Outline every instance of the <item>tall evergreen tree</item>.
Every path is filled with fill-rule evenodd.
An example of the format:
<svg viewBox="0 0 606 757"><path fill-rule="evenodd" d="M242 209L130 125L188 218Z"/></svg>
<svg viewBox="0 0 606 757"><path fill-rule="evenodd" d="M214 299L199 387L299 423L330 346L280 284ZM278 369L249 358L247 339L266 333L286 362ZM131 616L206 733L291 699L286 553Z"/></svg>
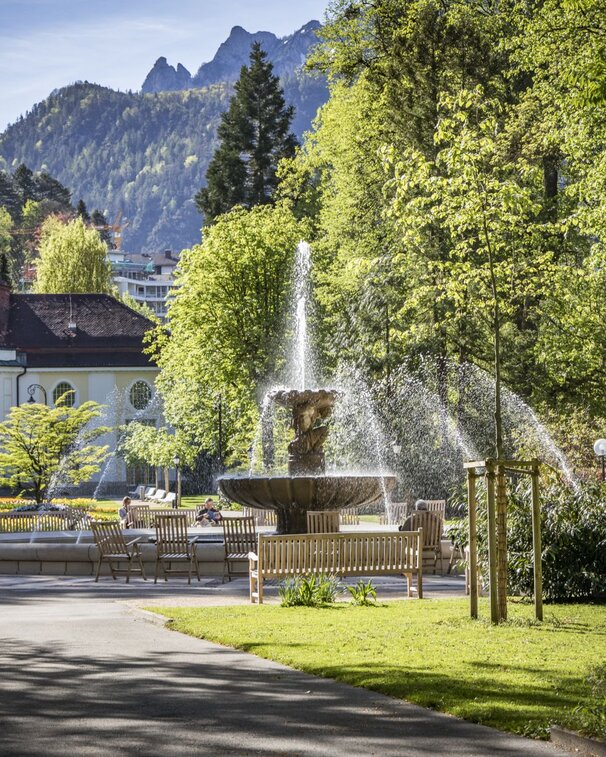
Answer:
<svg viewBox="0 0 606 757"><path fill-rule="evenodd" d="M114 248L112 236L107 219L103 212L95 208L90 215L90 220L92 224L98 232L100 237L110 250Z"/></svg>
<svg viewBox="0 0 606 757"><path fill-rule="evenodd" d="M20 196L22 205L24 205L27 200L36 200L38 199L33 172L23 163L18 166L13 175L13 184Z"/></svg>
<svg viewBox="0 0 606 757"><path fill-rule="evenodd" d="M42 172L34 177L34 184L36 196L34 199L39 200L46 200L55 202L66 209L71 208L71 191L56 179L46 172Z"/></svg>
<svg viewBox="0 0 606 757"><path fill-rule="evenodd" d="M276 174L279 161L294 154L297 138L289 131L295 109L286 106L279 80L273 73L273 67L259 43L253 43L251 50L249 67L243 66L228 111L223 114L218 133L221 143L211 161L206 175L207 185L198 192L195 198L196 204L204 215L206 223L211 223L217 216L230 210L238 204L249 208L261 204L271 203L277 183Z"/></svg>
<svg viewBox="0 0 606 757"><path fill-rule="evenodd" d="M15 222L19 220L21 214L22 204L19 194L10 175L4 171L0 171L0 206L5 207L7 211Z"/></svg>
<svg viewBox="0 0 606 757"><path fill-rule="evenodd" d="M77 215L87 224L91 222L91 217L88 211L85 203L83 199L80 199L77 205L76 210Z"/></svg>

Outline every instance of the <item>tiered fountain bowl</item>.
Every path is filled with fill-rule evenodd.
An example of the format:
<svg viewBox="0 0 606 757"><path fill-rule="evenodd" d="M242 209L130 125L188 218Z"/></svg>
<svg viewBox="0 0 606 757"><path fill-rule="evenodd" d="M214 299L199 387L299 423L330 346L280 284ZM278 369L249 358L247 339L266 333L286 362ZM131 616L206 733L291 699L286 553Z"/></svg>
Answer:
<svg viewBox="0 0 606 757"><path fill-rule="evenodd" d="M335 390L320 389L316 390L280 390L272 394L272 400L277 404L291 409L295 438L289 445L288 476L224 476L219 479L219 488L225 497L246 507L275 510L277 515L277 533L307 533L307 510L334 510L378 504L384 501L385 495L395 488L396 480L394 476L369 474L326 474L323 445L328 433L328 426L322 422L330 416L339 392Z"/></svg>

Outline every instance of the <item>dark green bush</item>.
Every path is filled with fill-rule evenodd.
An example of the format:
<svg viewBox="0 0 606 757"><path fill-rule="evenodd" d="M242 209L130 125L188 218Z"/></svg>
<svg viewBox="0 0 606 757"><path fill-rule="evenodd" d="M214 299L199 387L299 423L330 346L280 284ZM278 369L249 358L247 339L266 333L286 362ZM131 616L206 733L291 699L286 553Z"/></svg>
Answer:
<svg viewBox="0 0 606 757"><path fill-rule="evenodd" d="M560 485L552 484L541 490L543 583L544 599L551 601L590 599L606 599L606 488L600 484L582 483L577 493ZM509 592L515 595L530 596L533 590L532 538L530 488L528 482L523 482L510 489L508 510ZM487 574L486 511L484 492L478 491L478 549L481 574L485 583ZM466 517L450 529L449 534L457 545L466 546L468 522Z"/></svg>

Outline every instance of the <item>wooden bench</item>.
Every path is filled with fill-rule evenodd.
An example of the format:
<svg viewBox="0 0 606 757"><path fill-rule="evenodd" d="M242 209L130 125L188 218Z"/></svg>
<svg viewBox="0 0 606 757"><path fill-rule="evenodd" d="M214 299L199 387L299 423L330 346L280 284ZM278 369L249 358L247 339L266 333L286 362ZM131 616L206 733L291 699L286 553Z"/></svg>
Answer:
<svg viewBox="0 0 606 757"><path fill-rule="evenodd" d="M256 526L277 526L277 514L275 510L271 509L263 509L244 507L242 513L243 517L254 517Z"/></svg>
<svg viewBox="0 0 606 757"><path fill-rule="evenodd" d="M358 509L354 508L344 508L339 511L339 519L341 525L354 525L356 526L360 524L360 514Z"/></svg>
<svg viewBox="0 0 606 757"><path fill-rule="evenodd" d="M11 533L45 531L56 531L75 530L88 527L88 518L85 513L70 511L66 512L58 511L40 513L32 512L4 513L0 514L0 533Z"/></svg>
<svg viewBox="0 0 606 757"><path fill-rule="evenodd" d="M359 533L259 535L257 553L249 552L250 590L250 601L263 603L263 580L268 579L282 579L292 576L319 573L341 576L405 575L407 582L408 597L412 595L412 576L417 575L417 596L422 599L422 574L423 530L392 533Z"/></svg>
<svg viewBox="0 0 606 757"><path fill-rule="evenodd" d="M141 505L137 506L131 506L129 510L129 520L132 528L154 528L157 515L185 515L188 527L196 526L196 510L190 509L158 509L152 508L148 505Z"/></svg>

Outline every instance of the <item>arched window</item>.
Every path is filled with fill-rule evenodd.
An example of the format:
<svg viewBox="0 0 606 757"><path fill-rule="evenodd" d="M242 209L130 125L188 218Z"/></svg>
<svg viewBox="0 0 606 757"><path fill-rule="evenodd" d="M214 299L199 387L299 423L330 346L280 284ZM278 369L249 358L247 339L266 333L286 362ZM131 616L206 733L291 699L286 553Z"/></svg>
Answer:
<svg viewBox="0 0 606 757"><path fill-rule="evenodd" d="M129 397L131 405L137 410L142 410L149 406L152 396L152 391L150 385L146 382L138 379L131 387Z"/></svg>
<svg viewBox="0 0 606 757"><path fill-rule="evenodd" d="M54 405L57 405L58 401L65 395L61 404L65 407L72 407L75 405L76 399L75 391L72 385L66 381L62 381L57 384L53 390L52 396Z"/></svg>

